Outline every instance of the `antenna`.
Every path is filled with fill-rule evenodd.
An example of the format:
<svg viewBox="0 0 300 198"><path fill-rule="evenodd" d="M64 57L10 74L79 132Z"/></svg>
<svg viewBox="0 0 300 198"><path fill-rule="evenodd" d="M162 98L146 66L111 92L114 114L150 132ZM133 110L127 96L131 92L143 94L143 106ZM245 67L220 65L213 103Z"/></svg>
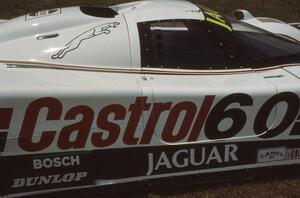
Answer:
<svg viewBox="0 0 300 198"><path fill-rule="evenodd" d="M118 9L118 4L117 0L115 0L116 12L120 11Z"/></svg>

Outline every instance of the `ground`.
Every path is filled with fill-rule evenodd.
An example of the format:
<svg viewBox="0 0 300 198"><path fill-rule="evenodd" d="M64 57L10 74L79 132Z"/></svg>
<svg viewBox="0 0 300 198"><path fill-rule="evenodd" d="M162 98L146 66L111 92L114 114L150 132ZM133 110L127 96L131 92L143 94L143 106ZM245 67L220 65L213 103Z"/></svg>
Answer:
<svg viewBox="0 0 300 198"><path fill-rule="evenodd" d="M232 11L236 9L246 9L252 12L257 16L265 16L276 17L288 22L300 21L300 7L299 0L191 0L195 3L205 5L209 7L217 10L228 15L231 15ZM0 18L8 18L30 12L35 11L42 9L49 8L64 6L77 5L109 5L129 1L127 0L38 0L1 0L0 9Z"/></svg>
<svg viewBox="0 0 300 198"><path fill-rule="evenodd" d="M282 178L263 180L253 180L249 182L234 183L223 183L219 185L195 185L178 189L167 189L163 191L155 192L137 192L125 194L107 195L107 197L154 198L232 198L243 197L250 198L254 197L259 198L272 198L276 197L283 198L293 198L300 197L300 177L288 178ZM289 22L300 22L300 5L299 0L208 0L198 1L200 0L194 0L193 2L207 6L217 10L230 16L234 9L246 9L252 12L256 16L265 16L274 17ZM48 8L75 5L110 5L115 3L126 2L118 0L114 1L108 0L28 0L1 0L0 9L0 18L10 18L30 12Z"/></svg>

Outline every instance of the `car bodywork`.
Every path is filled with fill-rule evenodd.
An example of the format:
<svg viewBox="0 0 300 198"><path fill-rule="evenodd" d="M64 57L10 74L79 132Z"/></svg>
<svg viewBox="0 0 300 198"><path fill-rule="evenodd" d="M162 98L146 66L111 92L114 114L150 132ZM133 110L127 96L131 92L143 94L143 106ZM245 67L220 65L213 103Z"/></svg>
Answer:
<svg viewBox="0 0 300 198"><path fill-rule="evenodd" d="M112 186L134 182L146 182L157 179L268 167L282 166L300 163L299 132L300 85L299 44L246 24L229 19L212 10L182 1L142 1L123 4L106 8L75 7L55 9L33 13L7 21L0 25L0 117L1 181L1 194L13 197L75 189Z"/></svg>
<svg viewBox="0 0 300 198"><path fill-rule="evenodd" d="M277 19L272 18L268 17L254 17L249 11L245 10L238 10L234 11L234 17L237 19L266 30L282 36L284 36L295 41L300 42L300 23L291 23L289 24Z"/></svg>
<svg viewBox="0 0 300 198"><path fill-rule="evenodd" d="M300 30L300 23L290 23L290 25L293 25L291 26L295 27Z"/></svg>

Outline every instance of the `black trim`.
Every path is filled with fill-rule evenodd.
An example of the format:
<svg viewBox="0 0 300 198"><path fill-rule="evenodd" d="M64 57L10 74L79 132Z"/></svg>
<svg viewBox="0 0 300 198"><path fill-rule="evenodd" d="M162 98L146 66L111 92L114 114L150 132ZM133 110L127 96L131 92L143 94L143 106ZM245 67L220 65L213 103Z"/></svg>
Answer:
<svg viewBox="0 0 300 198"><path fill-rule="evenodd" d="M0 131L0 152L4 152L4 150L7 138L8 132L6 132Z"/></svg>
<svg viewBox="0 0 300 198"><path fill-rule="evenodd" d="M294 178L300 175L300 165L290 165L286 166L274 167L259 168L247 169L236 171L221 172L198 175L174 177L159 179L154 179L128 183L105 186L92 187L87 189L78 189L52 193L35 195L30 198L63 198L67 197L78 198L87 197L91 198L106 197L134 197L144 197L144 193L151 191L164 195L171 193L172 195L176 192L182 192L183 187L202 189L216 188L219 187L228 186L228 181L231 186L235 184L242 185L249 183L247 182L265 181L269 182L278 179Z"/></svg>
<svg viewBox="0 0 300 198"><path fill-rule="evenodd" d="M56 153L14 156L0 157L0 173L2 176L0 179L0 194L12 194L26 192L61 189L71 187L78 187L86 185L94 185L96 180L111 180L125 178L141 177L138 181L119 184L113 184L106 186L99 186L94 189L101 189L103 193L108 188L118 189L122 187L131 190L133 189L127 186L132 184L153 185L167 184L171 181L176 181L170 184L172 185L182 182L182 184L204 182L206 183L221 179L231 180L236 174L239 178L244 177L256 177L265 172L255 171L261 168L256 168L260 162L266 162L259 159L267 160L265 166L266 169L270 168L271 162L282 161L293 159L300 159L300 139L288 140L261 141L222 143L200 144L149 147L125 148L98 150L87 152L76 152ZM32 178L36 177L70 173L83 172L83 171L88 173L86 177L79 182L59 183L54 183L26 187L10 188L16 179L21 178ZM47 165L50 159L68 156L76 156L80 156L80 165L44 168L33 168L33 159L48 159ZM174 153L183 150L189 150L194 149L196 161L199 163L205 151L205 162L196 167L190 163L188 167L174 167ZM147 178L147 174L149 170L149 153L153 153L155 164L159 159L164 151L173 167L168 168L160 164L158 169L153 171L151 175L161 175L161 178L155 179ZM238 160L232 160L232 156L224 156L226 145L236 145L237 150L234 154ZM214 172L197 174L185 174L188 172L199 170L207 170L216 168L224 168ZM191 159L190 154L182 153L175 157L181 165L187 158ZM207 163L207 159L211 154L215 158L219 155L222 159L222 163L215 159ZM249 165L248 169L244 168L239 170L237 166ZM285 167L290 165L276 165L276 167ZM175 176L174 180L174 173L179 173L183 176ZM236 170L225 171L229 168L236 168ZM212 154L213 147L218 153ZM168 177L161 174L170 174ZM291 161L290 164L295 163L295 161ZM299 167L299 163L294 166ZM284 149L281 153L280 149ZM281 155L284 155L283 159Z"/></svg>
<svg viewBox="0 0 300 198"><path fill-rule="evenodd" d="M82 7L84 6L80 7L80 10L85 14L91 16L105 18L113 18L117 15L119 14L114 10L110 8L104 7Z"/></svg>

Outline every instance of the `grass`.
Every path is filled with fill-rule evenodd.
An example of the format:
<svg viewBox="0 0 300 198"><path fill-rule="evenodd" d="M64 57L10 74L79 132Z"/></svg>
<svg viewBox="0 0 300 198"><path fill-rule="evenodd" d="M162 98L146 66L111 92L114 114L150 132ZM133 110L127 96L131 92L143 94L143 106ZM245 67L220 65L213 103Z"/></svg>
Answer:
<svg viewBox="0 0 300 198"><path fill-rule="evenodd" d="M300 7L299 0L191 0L195 3L205 5L228 15L231 15L232 11L236 9L246 9L250 11L256 15L254 16L268 16L278 18L288 22L296 22L300 21ZM126 0L37 0L1 0L0 9L0 18L10 18L34 11L50 8L66 6L77 5L99 5L103 6L117 3L126 2Z"/></svg>
<svg viewBox="0 0 300 198"><path fill-rule="evenodd" d="M249 183L236 185L228 184L225 186L221 186L213 188L204 189L200 186L193 188L187 189L183 192L169 192L164 194L162 193L150 193L147 198L254 198L252 197L259 198L295 198L300 197L300 183L299 179L285 179L287 180L264 181L260 181Z"/></svg>
<svg viewBox="0 0 300 198"><path fill-rule="evenodd" d="M281 198L295 198L300 197L300 176L299 178L285 179L280 179L265 181L253 181L249 183L230 184L212 185L200 185L171 189L167 189L162 192L151 192L129 193L128 195L122 194L122 196L118 195L110 195L107 197L118 197L155 198L237 198L241 197L250 198L272 198L276 197ZM289 22L300 22L300 5L299 0L202 0L192 0L196 3L205 5L228 15L231 15L232 11L236 9L247 9L257 16L265 16L274 17ZM108 0L38 0L1 0L0 9L0 18L8 19L34 11L50 8L77 5L99 5L103 6L110 5L116 2L119 3L125 1L119 0L114 1Z"/></svg>
<svg viewBox="0 0 300 198"><path fill-rule="evenodd" d="M300 178L281 178L273 179L269 178L265 179L259 179L247 181L243 181L232 183L223 183L211 184L195 185L180 187L165 188L164 190L151 190L147 192L143 191L122 193L117 192L108 194L94 195L87 197L90 198L100 198L98 197L107 198L300 198ZM82 195L75 198L86 198L86 195ZM67 195L66 198L74 198L74 195Z"/></svg>

